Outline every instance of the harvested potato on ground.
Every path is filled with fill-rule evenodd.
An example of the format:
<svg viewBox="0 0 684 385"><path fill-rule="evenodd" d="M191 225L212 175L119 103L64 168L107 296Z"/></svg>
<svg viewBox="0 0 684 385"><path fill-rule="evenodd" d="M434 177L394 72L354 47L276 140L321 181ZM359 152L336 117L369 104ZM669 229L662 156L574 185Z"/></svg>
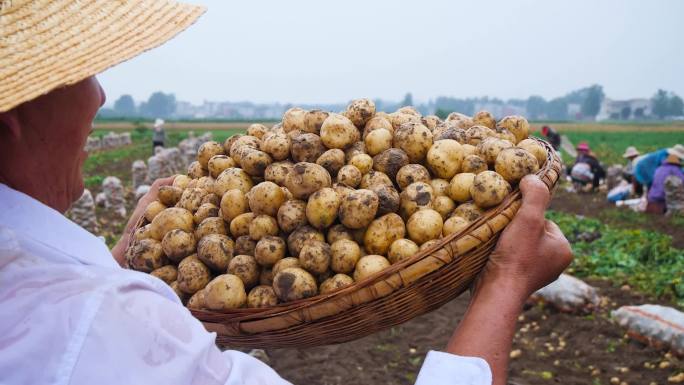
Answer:
<svg viewBox="0 0 684 385"><path fill-rule="evenodd" d="M331 187L332 182L330 174L321 166L315 163L299 162L294 165L292 171L287 176L285 182L285 187L298 199L305 199L314 192L325 187Z"/></svg>
<svg viewBox="0 0 684 385"><path fill-rule="evenodd" d="M243 134L234 134L229 137L224 141L223 145L225 154L230 156L230 151L233 144L240 138L247 135Z"/></svg>
<svg viewBox="0 0 684 385"><path fill-rule="evenodd" d="M238 189L232 189L225 192L221 198L220 207L220 215L225 221L229 223L239 215L249 211L249 201L245 193Z"/></svg>
<svg viewBox="0 0 684 385"><path fill-rule="evenodd" d="M230 222L229 230L233 237L237 237L245 235L249 235L249 229L252 222L256 214L249 212L238 215Z"/></svg>
<svg viewBox="0 0 684 385"><path fill-rule="evenodd" d="M363 176L359 169L352 165L345 165L338 171L336 181L350 187L355 188L360 184L362 176Z"/></svg>
<svg viewBox="0 0 684 385"><path fill-rule="evenodd" d="M530 126L526 118L517 115L515 116L507 116L502 119L498 122L498 127L505 129L509 131L514 135L516 139L514 143L515 145L519 142L528 138Z"/></svg>
<svg viewBox="0 0 684 385"><path fill-rule="evenodd" d="M261 145L261 149L268 154L275 160L280 161L287 159L290 155L291 145L291 141L287 134L283 133L273 132L265 135Z"/></svg>
<svg viewBox="0 0 684 385"><path fill-rule="evenodd" d="M313 274L321 274L325 272L329 269L332 255L330 245L322 241L312 239L304 242L298 257L302 268L303 268Z"/></svg>
<svg viewBox="0 0 684 385"><path fill-rule="evenodd" d="M414 255L419 251L419 246L413 241L408 239L402 238L394 241L390 246L388 253L388 259L392 265L404 259L408 259Z"/></svg>
<svg viewBox="0 0 684 385"><path fill-rule="evenodd" d="M462 217L470 222L472 222L479 218L485 211L472 202L466 202L456 207L456 208L452 214L452 216L458 216Z"/></svg>
<svg viewBox="0 0 684 385"><path fill-rule="evenodd" d="M160 186L158 192L158 198L160 202L164 205L168 207L173 206L178 202L183 193L183 189L178 187L172 186Z"/></svg>
<svg viewBox="0 0 684 385"><path fill-rule="evenodd" d="M180 262L178 266L178 288L183 292L187 294L193 294L202 289L208 284L211 278L211 274L209 268L193 254L187 257Z"/></svg>
<svg viewBox="0 0 684 385"><path fill-rule="evenodd" d="M240 190L246 194L253 186L253 182L249 175L243 170L239 168L227 168L217 177L214 183L214 193L222 197L227 191L234 189Z"/></svg>
<svg viewBox="0 0 684 385"><path fill-rule="evenodd" d="M249 126L247 130L247 135L253 136L262 139L263 135L270 131L269 130L265 125L257 123L254 123Z"/></svg>
<svg viewBox="0 0 684 385"><path fill-rule="evenodd" d="M241 254L244 255L255 255L255 253L257 242L253 240L247 235L243 235L235 238L234 254L237 255Z"/></svg>
<svg viewBox="0 0 684 385"><path fill-rule="evenodd" d="M192 233L179 229L175 229L168 232L164 237L161 242L162 249L164 253L172 262L177 263L195 251L196 243L195 237Z"/></svg>
<svg viewBox="0 0 684 385"><path fill-rule="evenodd" d="M287 249L285 241L281 238L276 236L270 236L265 236L258 241L254 250L254 256L259 265L267 267L273 266L276 263L285 257Z"/></svg>
<svg viewBox="0 0 684 385"><path fill-rule="evenodd" d="M521 148L531 153L537 160L540 168L546 163L547 157L547 151L540 143L533 139L524 139L517 144L517 147Z"/></svg>
<svg viewBox="0 0 684 385"><path fill-rule="evenodd" d="M345 162L349 162L352 157L359 154L366 154L365 145L363 141L359 141L354 143L350 146L348 148L344 149L345 155Z"/></svg>
<svg viewBox="0 0 684 385"><path fill-rule="evenodd" d="M316 160L316 164L318 164L325 168L329 172L332 177L336 176L338 172L345 164L345 155L343 151L339 149L331 149L326 151Z"/></svg>
<svg viewBox="0 0 684 385"><path fill-rule="evenodd" d="M294 257L298 257L302 247L305 242L309 240L318 240L324 243L325 239L324 234L319 231L308 225L304 225L297 228L288 236L287 240L289 255Z"/></svg>
<svg viewBox="0 0 684 385"><path fill-rule="evenodd" d="M144 214L143 214L146 220L150 222L161 212L168 207L166 207L166 206L159 201L154 201L150 203L149 203L145 209Z"/></svg>
<svg viewBox="0 0 684 385"><path fill-rule="evenodd" d="M389 176L383 172L371 170L369 173L362 176L359 186L362 189L369 189L374 186L380 185L384 185L394 187L394 186Z"/></svg>
<svg viewBox="0 0 684 385"><path fill-rule="evenodd" d="M200 206L194 214L193 217L195 224L199 224L205 219L211 217L217 217L219 212L219 208L213 204L209 203L205 203L200 205Z"/></svg>
<svg viewBox="0 0 684 385"><path fill-rule="evenodd" d="M213 141L207 141L200 146L198 150L197 160L203 169L206 170L208 169L208 163L211 158L216 155L225 155L224 147L217 142Z"/></svg>
<svg viewBox="0 0 684 385"><path fill-rule="evenodd" d="M343 115L334 113L330 113L323 123L320 130L321 139L324 145L328 148L343 149L360 140L360 133L351 120Z"/></svg>
<svg viewBox="0 0 684 385"><path fill-rule="evenodd" d="M209 217L204 220L199 224L195 230L194 234L195 238L198 242L205 236L211 234L215 234L228 235L228 230L225 222L222 218L218 217Z"/></svg>
<svg viewBox="0 0 684 385"><path fill-rule="evenodd" d="M487 170L488 166L485 160L481 157L477 155L467 155L464 159L462 164L461 171L463 173L470 173L477 174Z"/></svg>
<svg viewBox="0 0 684 385"><path fill-rule="evenodd" d="M476 146L475 146L468 144L462 144L462 146L461 148L464 155L464 158L470 155L478 155L479 153Z"/></svg>
<svg viewBox="0 0 684 385"><path fill-rule="evenodd" d="M392 135L394 130L394 129L388 117L377 114L371 118L366 124L364 128L363 135L364 140L368 134L374 130L380 129L384 129L388 130Z"/></svg>
<svg viewBox="0 0 684 385"><path fill-rule="evenodd" d="M133 236L135 241L137 241L148 238L151 238L150 228L150 224L146 225L136 229Z"/></svg>
<svg viewBox="0 0 684 385"><path fill-rule="evenodd" d="M193 188L198 188L203 190L207 192L204 196L210 192L213 191L214 179L209 176L204 176L197 179L197 183L194 187L184 190L184 192ZM203 196L200 200L200 205L202 200ZM182 199L182 195L181 194L181 200L179 200L179 203Z"/></svg>
<svg viewBox="0 0 684 385"><path fill-rule="evenodd" d="M449 192L449 188L450 182L447 180L436 178L435 179L431 179L429 183L433 189L433 192L435 196L444 196L444 195L448 196Z"/></svg>
<svg viewBox="0 0 684 385"><path fill-rule="evenodd" d="M457 112L452 112L447 116L446 121L450 122L452 121L456 122L461 121L470 121L472 127L473 123L474 124L471 117L467 115ZM467 128L469 127L464 127Z"/></svg>
<svg viewBox="0 0 684 385"><path fill-rule="evenodd" d="M276 216L279 208L285 201L285 195L280 187L275 183L266 181L258 184L253 188L250 191L247 195L250 210L257 215L262 214L272 216Z"/></svg>
<svg viewBox="0 0 684 385"><path fill-rule="evenodd" d="M201 310L206 308L206 301L205 299L206 293L204 289L202 289L193 294L187 301L186 306L187 308L195 310Z"/></svg>
<svg viewBox="0 0 684 385"><path fill-rule="evenodd" d="M273 285L275 292L279 299L286 302L293 301L314 296L318 294L318 288L315 278L305 270L300 268L292 267L278 272L274 277Z"/></svg>
<svg viewBox="0 0 684 385"><path fill-rule="evenodd" d="M172 265L167 265L156 269L151 272L150 275L154 276L160 279L166 283L169 284L177 280L177 268Z"/></svg>
<svg viewBox="0 0 684 385"><path fill-rule="evenodd" d="M431 131L420 122L409 122L402 125L394 131L393 146L404 151L408 157L410 163L420 163L425 159L429 150L433 144L433 136Z"/></svg>
<svg viewBox="0 0 684 385"><path fill-rule="evenodd" d="M401 168L409 164L409 157L403 150L396 148L390 148L377 155L373 159L373 166L374 170L380 172L389 177L390 181L395 179L398 172Z"/></svg>
<svg viewBox="0 0 684 385"><path fill-rule="evenodd" d="M226 169L232 167L236 167L235 161L231 158L225 155L215 155L210 159L208 163L208 167L209 175L214 178L217 178L219 174Z"/></svg>
<svg viewBox="0 0 684 385"><path fill-rule="evenodd" d="M191 179L189 176L185 175L176 175L173 182L172 186L175 187L179 188L182 190L186 188Z"/></svg>
<svg viewBox="0 0 684 385"><path fill-rule="evenodd" d="M356 266L353 276L354 281L358 282L372 275L381 271L390 266L390 262L384 257L380 255L366 255L359 259Z"/></svg>
<svg viewBox="0 0 684 385"><path fill-rule="evenodd" d="M270 216L266 215L256 215L252 220L249 225L249 235L253 240L258 241L262 238L267 235L277 235L279 230L278 225L276 219Z"/></svg>
<svg viewBox="0 0 684 385"><path fill-rule="evenodd" d="M251 289L247 297L247 307L252 308L264 308L274 306L278 304L278 299L273 288L269 285L260 285Z"/></svg>
<svg viewBox="0 0 684 385"><path fill-rule="evenodd" d="M349 286L353 284L354 282L353 278L345 274L335 274L335 275L327 279L321 283L320 288L320 294L326 294L340 289Z"/></svg>
<svg viewBox="0 0 684 385"><path fill-rule="evenodd" d="M428 166L435 176L442 178L449 179L453 177L461 168L464 156L460 145L456 140L450 139L445 139L434 142L427 154L427 159L426 159Z"/></svg>
<svg viewBox="0 0 684 385"><path fill-rule="evenodd" d="M337 194L334 189L327 187L319 190L309 196L306 208L306 216L310 225L319 229L323 229L332 225L337 218L337 214L341 203L341 199Z"/></svg>
<svg viewBox="0 0 684 385"><path fill-rule="evenodd" d="M298 258L292 257L286 257L279 261L273 266L272 271L274 276L279 272L287 268L294 267L302 268Z"/></svg>
<svg viewBox="0 0 684 385"><path fill-rule="evenodd" d="M210 192L202 198L201 203L203 205L208 203L218 207L220 206L220 202L221 198L217 195L214 193Z"/></svg>
<svg viewBox="0 0 684 385"><path fill-rule="evenodd" d="M235 275L241 279L245 287L250 288L258 284L260 276L260 269L254 256L246 255L235 255L230 261L227 268L228 272Z"/></svg>
<svg viewBox="0 0 684 385"><path fill-rule="evenodd" d="M331 259L330 266L332 270L337 273L350 273L353 271L356 264L362 255L361 249L357 243L349 239L339 239L331 244Z"/></svg>
<svg viewBox="0 0 684 385"><path fill-rule="evenodd" d="M442 231L442 235L446 237L451 234L459 232L468 226L469 222L465 219L461 217L457 216L452 216L447 219L444 223Z"/></svg>
<svg viewBox="0 0 684 385"><path fill-rule="evenodd" d="M434 141L449 139L454 140L461 144L467 143L467 137L466 130L461 128L451 127L445 125L444 131L438 131L443 127L439 127L433 131Z"/></svg>
<svg viewBox="0 0 684 385"><path fill-rule="evenodd" d="M306 112L304 116L304 123L303 130L310 133L319 134L322 125L325 120L329 115L329 113L318 109L314 109Z"/></svg>
<svg viewBox="0 0 684 385"><path fill-rule="evenodd" d="M431 130L434 130L437 126L437 125L441 123L441 120L438 116L434 115L429 115L427 116L423 116L421 120L423 124Z"/></svg>
<svg viewBox="0 0 684 385"><path fill-rule="evenodd" d="M258 150L253 149L248 151L243 151L240 164L243 170L248 174L252 176L263 176L266 168L273 162L273 159L265 152Z"/></svg>
<svg viewBox="0 0 684 385"><path fill-rule="evenodd" d="M407 164L399 169L396 175L396 181L402 191L409 185L416 182L421 182L430 183L431 177L429 171L423 166L419 164Z"/></svg>
<svg viewBox="0 0 684 385"><path fill-rule="evenodd" d="M484 126L490 129L494 130L496 126L496 120L490 112L486 111L479 111L473 116L473 120L474 124Z"/></svg>
<svg viewBox="0 0 684 385"><path fill-rule="evenodd" d="M187 175L192 179L196 179L208 175L208 171L202 168L201 164L196 161L192 161L188 167L187 171Z"/></svg>
<svg viewBox="0 0 684 385"><path fill-rule="evenodd" d="M392 131L387 129L381 128L372 131L367 134L364 139L365 147L369 155L373 156L378 154L392 147L392 142L393 138Z"/></svg>
<svg viewBox="0 0 684 385"><path fill-rule="evenodd" d="M160 242L168 232L174 229L180 229L189 232L193 230L194 221L192 213L185 209L177 207L174 207L165 209L154 217L151 223L150 230L150 236Z"/></svg>
<svg viewBox="0 0 684 385"><path fill-rule="evenodd" d="M352 100L350 104L348 105L344 114L355 126L359 128L363 128L370 119L375 115L376 109L374 102L371 99L363 98L359 99Z"/></svg>
<svg viewBox="0 0 684 385"><path fill-rule="evenodd" d="M526 175L536 173L539 169L539 164L536 157L529 152L521 148L511 148L502 151L497 158L495 164L495 171L499 174L509 183L516 184Z"/></svg>
<svg viewBox="0 0 684 385"><path fill-rule="evenodd" d="M265 171L264 176L264 180L272 182L278 184L279 186L283 186L287 175L292 169L294 165L292 162L286 160L286 161L275 162L268 166Z"/></svg>
<svg viewBox="0 0 684 385"><path fill-rule="evenodd" d="M428 184L424 182L415 182L406 187L400 194L400 214L406 221L414 213L420 209L425 208L432 208L432 203L434 196L433 188Z"/></svg>
<svg viewBox="0 0 684 385"><path fill-rule="evenodd" d="M476 146L482 141L488 137L494 136L495 132L491 129L485 126L481 125L475 125L466 130L466 135L467 143L471 145Z"/></svg>
<svg viewBox="0 0 684 385"><path fill-rule="evenodd" d="M400 216L394 213L390 213L372 221L366 230L364 237L364 247L367 252L373 254L385 255L389 249L391 244L396 240L404 237L406 232L404 223Z"/></svg>
<svg viewBox="0 0 684 385"><path fill-rule="evenodd" d="M461 173L455 175L452 179L449 185L448 196L453 200L457 202L463 203L469 201L471 197L470 191L476 174L472 173Z"/></svg>
<svg viewBox="0 0 684 385"><path fill-rule="evenodd" d="M406 226L408 232L409 238L418 244L421 245L426 242L440 237L442 232L443 222L442 216L436 211L432 209L422 209L414 213L407 221Z"/></svg>
<svg viewBox="0 0 684 385"><path fill-rule="evenodd" d="M213 279L205 288L204 302L206 307L211 310L225 310L238 308L242 307L246 304L247 298L245 287L241 279L235 275L231 274L222 274Z"/></svg>
<svg viewBox="0 0 684 385"><path fill-rule="evenodd" d="M163 252L161 243L159 241L152 239L144 239L135 243L132 248L127 251L126 256L127 262L132 269L148 273L169 263Z"/></svg>
<svg viewBox="0 0 684 385"><path fill-rule="evenodd" d="M402 113L397 111L388 115L389 118L394 130L398 130L403 124L410 123L422 124L420 117L413 114L407 113Z"/></svg>
<svg viewBox="0 0 684 385"><path fill-rule="evenodd" d="M228 236L221 234L208 234L200 239L197 246L197 257L212 270L220 273L225 272L234 254L234 243Z"/></svg>
<svg viewBox="0 0 684 385"><path fill-rule="evenodd" d="M339 210L339 218L341 223L346 227L350 229L358 229L366 227L374 218L379 206L379 199L376 193L370 190L360 189L351 192L345 196L341 203Z"/></svg>
<svg viewBox="0 0 684 385"><path fill-rule="evenodd" d="M326 149L321 139L318 135L310 133L306 133L295 136L291 141L291 150L290 150L292 159L297 162L315 162L326 150Z"/></svg>
<svg viewBox="0 0 684 385"><path fill-rule="evenodd" d="M373 159L369 155L365 154L356 154L349 160L349 164L354 166L363 174L367 174L372 169L373 165Z"/></svg>
<svg viewBox="0 0 684 385"><path fill-rule="evenodd" d="M298 227L307 224L306 211L306 202L299 200L288 200L278 209L277 220L280 229L288 233L293 231Z"/></svg>
<svg viewBox="0 0 684 385"><path fill-rule="evenodd" d="M506 140L514 144L517 140L514 134L509 131L505 129L498 129L498 130L494 136L500 139Z"/></svg>
<svg viewBox="0 0 684 385"><path fill-rule="evenodd" d="M378 209L376 215L384 215L384 214L397 212L399 210L401 201L399 192L395 188L388 185L380 184L379 185L375 185L369 188L371 191L375 192L378 197Z"/></svg>
<svg viewBox="0 0 684 385"><path fill-rule="evenodd" d="M259 280L259 285L266 285L270 287L272 286L274 274L272 268L268 267L262 267L261 270Z"/></svg>
<svg viewBox="0 0 684 385"><path fill-rule="evenodd" d="M329 228L326 238L327 243L332 245L336 241L342 239L353 240L353 236L351 230L348 229L341 224L336 224Z"/></svg>
<svg viewBox="0 0 684 385"><path fill-rule="evenodd" d="M433 209L441 214L443 219L448 218L451 213L452 213L456 206L455 202L447 196L435 196L433 199Z"/></svg>
<svg viewBox="0 0 684 385"><path fill-rule="evenodd" d="M335 182L332 187L341 199L345 199L343 198L350 192L355 190L353 188L343 184L339 183Z"/></svg>
<svg viewBox="0 0 684 385"><path fill-rule="evenodd" d="M473 200L476 205L482 208L488 208L499 204L511 191L511 185L500 175L493 171L484 171L483 173L477 174L473 180L473 184L471 187L471 195ZM536 159L532 158L536 165Z"/></svg>
<svg viewBox="0 0 684 385"><path fill-rule="evenodd" d="M493 167L495 163L497 157L500 152L505 149L513 147L513 143L509 142L510 141L493 137L489 137L484 140L478 144L477 148L480 155L487 163L488 167Z"/></svg>
<svg viewBox="0 0 684 385"><path fill-rule="evenodd" d="M252 150L259 150L261 145L261 141L257 138L253 136L247 135L241 135L234 141L230 145L230 149L227 154L239 165L241 164L242 158L245 153Z"/></svg>
<svg viewBox="0 0 684 385"><path fill-rule="evenodd" d="M303 130L305 126L305 121L306 111L298 107L293 107L284 112L282 120L282 127L285 132L289 132L296 129Z"/></svg>

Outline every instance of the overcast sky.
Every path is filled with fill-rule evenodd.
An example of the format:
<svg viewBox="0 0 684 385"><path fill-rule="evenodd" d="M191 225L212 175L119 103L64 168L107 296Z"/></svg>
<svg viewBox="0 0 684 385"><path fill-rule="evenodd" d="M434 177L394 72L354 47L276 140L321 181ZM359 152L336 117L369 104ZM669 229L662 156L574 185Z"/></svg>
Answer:
<svg viewBox="0 0 684 385"><path fill-rule="evenodd" d="M136 101L145 100L156 90L174 93L178 99L200 104L203 100L310 103L345 102L353 98L365 97L398 100L407 92L412 92L415 101L426 101L437 96L523 98L535 94L550 98L561 96L570 90L599 83L610 98L650 97L658 87L684 94L684 1L597 0L539 1L398 1L394 0L256 1L197 0L190 2L207 5L208 11L197 23L165 45L107 71L99 76L111 103L122 94L132 94Z"/></svg>

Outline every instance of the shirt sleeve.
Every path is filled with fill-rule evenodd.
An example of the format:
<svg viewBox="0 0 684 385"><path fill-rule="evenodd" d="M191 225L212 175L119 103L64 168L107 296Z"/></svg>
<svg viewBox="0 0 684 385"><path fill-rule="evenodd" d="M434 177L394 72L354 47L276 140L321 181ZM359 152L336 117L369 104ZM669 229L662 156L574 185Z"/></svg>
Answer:
<svg viewBox="0 0 684 385"><path fill-rule="evenodd" d="M215 344L215 333L210 333L178 302L170 299L153 290L131 285L103 293L99 309L94 313L90 328L83 335L80 353L72 371L70 384L96 383L101 384L201 384L205 385L272 384L289 384L267 365L255 358L237 351L220 351Z"/></svg>
<svg viewBox="0 0 684 385"><path fill-rule="evenodd" d="M415 384L418 385L491 385L492 381L492 376L490 368L488 364L484 359L477 357L465 357L443 352L434 351L430 351L427 356L422 366Z"/></svg>

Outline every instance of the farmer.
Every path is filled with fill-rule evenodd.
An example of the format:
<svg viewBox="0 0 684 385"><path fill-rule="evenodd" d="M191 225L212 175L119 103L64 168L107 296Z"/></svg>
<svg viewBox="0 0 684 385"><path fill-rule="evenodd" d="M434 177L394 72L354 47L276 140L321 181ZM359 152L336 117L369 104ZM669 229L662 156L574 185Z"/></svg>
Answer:
<svg viewBox="0 0 684 385"><path fill-rule="evenodd" d="M684 181L684 174L681 169L682 165L682 159L684 159L684 148L674 147L668 150L668 155L660 167L657 168L655 172L652 185L648 192L647 200L648 200L646 211L650 213L659 214L665 213L666 209L666 197L665 186L668 178L675 178Z"/></svg>
<svg viewBox="0 0 684 385"><path fill-rule="evenodd" d="M157 118L154 123L153 140L153 152L154 154L157 147L164 147L166 138L166 134L164 128L163 129L164 120Z"/></svg>
<svg viewBox="0 0 684 385"><path fill-rule="evenodd" d="M94 74L161 44L193 23L204 11L201 7L160 0L85 1L52 0L49 5L31 1L0 2L0 51L0 190L0 367L3 384L287 384L263 362L237 351L220 352L215 343L215 334L209 332L190 314L170 287L154 276L120 268L129 233L146 206L155 199L160 186L172 183L172 178L158 179L137 206L120 242L110 252L102 241L71 222L62 215L83 191L82 167L87 155L83 149L96 114L106 97ZM535 175L521 181L523 201L516 217L506 229L476 285L469 308L443 352L429 352L417 380L421 384L505 384L511 341L524 300L533 292L554 280L572 259L569 244L555 224L544 220L544 211L549 202L549 190Z"/></svg>
<svg viewBox="0 0 684 385"><path fill-rule="evenodd" d="M575 183L585 185L592 184L593 189L596 189L599 185L600 180L605 177L605 171L598 160L595 154L591 150L587 142L580 142L576 148L578 154L574 164L570 166L568 172Z"/></svg>
<svg viewBox="0 0 684 385"><path fill-rule="evenodd" d="M549 126L544 125L541 130L543 136L547 138L548 141L556 151L558 151L560 147L561 143L561 138L560 134Z"/></svg>
<svg viewBox="0 0 684 385"><path fill-rule="evenodd" d="M639 183L636 179L634 175L634 166L636 159L640 156L640 152L633 146L629 146L625 151L622 158L626 159L627 163L623 169L623 178L631 184L634 192L637 196L641 196L643 193L643 185Z"/></svg>

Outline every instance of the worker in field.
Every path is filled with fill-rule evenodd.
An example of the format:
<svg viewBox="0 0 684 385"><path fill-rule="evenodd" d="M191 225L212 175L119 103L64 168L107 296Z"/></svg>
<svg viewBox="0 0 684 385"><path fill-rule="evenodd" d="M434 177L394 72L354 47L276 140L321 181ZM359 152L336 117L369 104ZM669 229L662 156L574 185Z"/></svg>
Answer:
<svg viewBox="0 0 684 385"><path fill-rule="evenodd" d="M121 268L132 231L148 204L156 200L160 185L171 185L173 178L158 179L140 200L120 240L111 252L102 241L62 215L84 191L82 171L87 154L83 149L99 108L105 103L105 94L94 75L165 42L192 24L205 11L203 7L166 0L50 0L0 1L0 202L0 382L4 385L33 384L179 384L188 385L288 384L273 369L255 358L235 350L218 350L215 333L211 333L186 309L172 288L155 276ZM570 245L556 225L543 217L551 196L545 184L534 174L521 180L522 205L503 233L473 289L472 301L442 352L429 352L416 381L422 385L506 384L510 351L518 317L526 300L533 292L555 280L572 259ZM308 369L302 360L301 371Z"/></svg>
<svg viewBox="0 0 684 385"><path fill-rule="evenodd" d="M599 187L600 182L605 176L605 171L596 156L591 150L587 142L580 142L576 148L578 154L573 165L568 167L568 172L572 179L574 184L582 188L590 186L594 190Z"/></svg>
<svg viewBox="0 0 684 385"><path fill-rule="evenodd" d="M637 196L641 196L643 193L643 185L637 181L634 175L634 166L636 162L636 159L640 156L640 152L633 146L629 146L625 151L622 157L626 160L626 164L623 170L623 177L627 182L631 184L633 189L633 193Z"/></svg>
<svg viewBox="0 0 684 385"><path fill-rule="evenodd" d="M546 125L544 125L541 130L542 135L543 135L556 151L558 151L560 147L561 143L561 137L559 133L550 127Z"/></svg>
<svg viewBox="0 0 684 385"><path fill-rule="evenodd" d="M166 133L163 126L165 122L161 119L157 118L154 123L153 130L153 152L154 154L157 147L165 147L166 137Z"/></svg>
<svg viewBox="0 0 684 385"><path fill-rule="evenodd" d="M660 166L656 170L653 179L652 185L648 192L647 198L648 202L646 212L657 214L661 214L665 213L668 202L666 200L666 184L669 178L679 179L680 181L684 181L684 174L682 171L682 159L684 159L684 146L679 144L667 150L668 155Z"/></svg>

